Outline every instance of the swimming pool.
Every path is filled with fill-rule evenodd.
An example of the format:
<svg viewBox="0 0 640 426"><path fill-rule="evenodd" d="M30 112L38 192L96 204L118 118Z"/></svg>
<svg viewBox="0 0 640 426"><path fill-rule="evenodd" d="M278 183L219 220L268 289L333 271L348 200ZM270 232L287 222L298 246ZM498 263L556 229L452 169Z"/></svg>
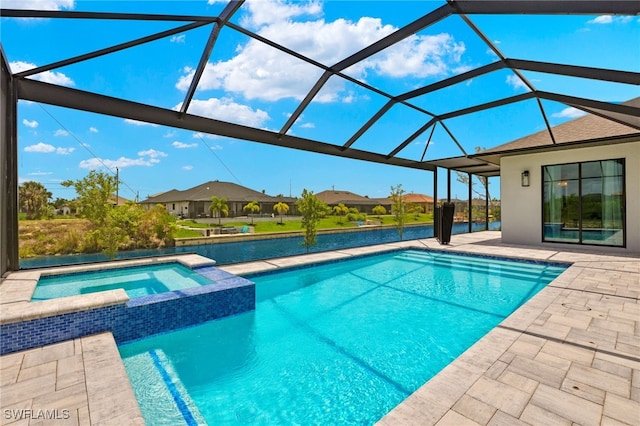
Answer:
<svg viewBox="0 0 640 426"><path fill-rule="evenodd" d="M177 262L150 265L104 269L96 271L89 271L66 274L42 276L38 282L31 300L36 301L48 300L63 297L97 292L123 288L127 294L131 298L184 289L193 287L213 284L213 281L191 269Z"/></svg>
<svg viewBox="0 0 640 426"><path fill-rule="evenodd" d="M428 251L407 250L250 277L256 284L256 310L119 346L121 355L147 424L373 424L468 348L562 272L567 266L555 264L520 262Z"/></svg>

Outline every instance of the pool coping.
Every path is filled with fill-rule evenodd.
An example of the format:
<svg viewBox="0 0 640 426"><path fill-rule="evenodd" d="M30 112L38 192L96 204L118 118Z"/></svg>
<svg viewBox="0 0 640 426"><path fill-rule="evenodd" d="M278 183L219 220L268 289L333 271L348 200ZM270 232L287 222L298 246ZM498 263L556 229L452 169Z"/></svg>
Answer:
<svg viewBox="0 0 640 426"><path fill-rule="evenodd" d="M518 246L501 244L499 231L486 231L470 234L453 235L450 245L439 245L435 239L416 240L218 267L236 275L370 253L417 247L519 259L568 262L573 264L555 280L379 421L379 425L444 424L599 424L604 423L639 424L640 405L640 258L609 255L578 251L572 252L543 247ZM15 360L33 351L55 352L58 344L0 357L2 386L1 409L24 407L32 410L54 408L53 402L45 403L27 392L25 382L33 383L33 376L50 376L50 356L44 356L41 365L23 365ZM77 404L76 417L79 424L95 424L91 406ZM139 410L128 411L132 424L140 424ZM126 376L117 382L126 388L131 386ZM74 404L61 397L60 401L69 409ZM111 360L123 368L119 355L111 353L118 358ZM115 402L113 415L122 413ZM6 395L10 395L12 403L5 405ZM592 311L583 310L588 304Z"/></svg>

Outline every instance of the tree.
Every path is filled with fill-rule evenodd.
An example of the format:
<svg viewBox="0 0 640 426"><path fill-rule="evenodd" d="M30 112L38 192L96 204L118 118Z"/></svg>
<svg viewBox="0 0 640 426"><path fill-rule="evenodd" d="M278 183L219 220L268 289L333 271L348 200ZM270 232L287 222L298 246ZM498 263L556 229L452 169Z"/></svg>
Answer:
<svg viewBox="0 0 640 426"><path fill-rule="evenodd" d="M48 191L43 184L33 181L28 181L20 185L18 189L19 204L21 209L26 213L26 219L39 219L47 215L47 210L48 200L52 197L52 193Z"/></svg>
<svg viewBox="0 0 640 426"><path fill-rule="evenodd" d="M79 210L79 214L89 220L92 224L98 228L102 227L105 223L110 210L114 208L114 195L117 185L117 181L116 177L106 173L93 170L85 178L75 181L68 180L61 183L64 187L73 187L78 195L77 206Z"/></svg>
<svg viewBox="0 0 640 426"><path fill-rule="evenodd" d="M471 181L471 186L472 192L476 194L479 198L484 199L489 193L489 182L487 177L483 176L477 175L477 179L480 183L483 189L483 192L478 191L475 187L476 182ZM457 176L456 180L461 183L465 185L469 185L469 175L466 173L458 172L456 171ZM480 153L487 150L483 147L475 147L475 152ZM491 209L492 203L491 196L488 198L490 207Z"/></svg>
<svg viewBox="0 0 640 426"><path fill-rule="evenodd" d="M342 223L342 217L348 213L349 213L349 208L342 203L339 203L339 204L333 207L333 212L339 216L339 222L337 223Z"/></svg>
<svg viewBox="0 0 640 426"><path fill-rule="evenodd" d="M257 213L260 211L260 207L258 203L256 201L252 201L243 207L243 211L249 214L252 213ZM253 215L251 218L251 224L253 224Z"/></svg>
<svg viewBox="0 0 640 426"><path fill-rule="evenodd" d="M300 199L295 202L298 210L302 216L302 226L305 230L303 243L308 253L311 246L316 244L317 225L320 219L325 213L327 209L327 205L321 201L310 191L304 189Z"/></svg>
<svg viewBox="0 0 640 426"><path fill-rule="evenodd" d="M138 243L141 247L161 247L175 244L174 243L173 235L177 228L176 222L177 218L166 211L162 204L159 204L144 213L138 226L136 235Z"/></svg>
<svg viewBox="0 0 640 426"><path fill-rule="evenodd" d="M407 207L407 212L415 215L415 218L418 219L420 214L424 212L424 208L421 205L413 203L414 204L409 204Z"/></svg>
<svg viewBox="0 0 640 426"><path fill-rule="evenodd" d="M393 216L393 219L401 241L402 241L403 237L403 230L406 219L407 212L406 205L405 201L403 196L405 192L402 188L402 184L398 184L396 187L392 186L391 189L390 198L392 203L391 208L391 212Z"/></svg>
<svg viewBox="0 0 640 426"><path fill-rule="evenodd" d="M131 218L127 213L129 212L124 208L120 208L114 207L108 211L107 215L102 225L93 232L97 241L104 253L108 255L110 259L114 259L117 251L129 241L130 237L128 232L131 227Z"/></svg>
<svg viewBox="0 0 640 426"><path fill-rule="evenodd" d="M280 224L283 224L283 221L282 214L286 214L289 210L289 205L285 203L281 202L279 202L273 206L273 210L280 215Z"/></svg>
<svg viewBox="0 0 640 426"><path fill-rule="evenodd" d="M226 216L228 215L229 211L226 198L223 197L219 198L214 195L211 199L211 203L209 209L213 215L217 215L219 220L219 225L221 225L221 218L223 215Z"/></svg>
<svg viewBox="0 0 640 426"><path fill-rule="evenodd" d="M388 214L387 213L387 211L385 207L381 205L378 205L374 207L373 206L372 213L378 216L378 219L381 219L380 216Z"/></svg>

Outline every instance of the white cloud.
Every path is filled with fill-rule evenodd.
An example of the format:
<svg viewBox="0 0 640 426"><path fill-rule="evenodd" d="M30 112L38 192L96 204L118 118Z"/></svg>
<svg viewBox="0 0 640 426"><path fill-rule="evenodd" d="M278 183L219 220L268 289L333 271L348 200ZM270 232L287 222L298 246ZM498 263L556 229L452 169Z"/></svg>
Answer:
<svg viewBox="0 0 640 426"><path fill-rule="evenodd" d="M322 13L322 7L319 1L299 2L294 4L281 0L274 0L266 1L261 0L257 1L248 1L245 8L249 11L249 15L244 16L242 22L243 25L257 28L261 26L289 20L292 18L302 16L320 16Z"/></svg>
<svg viewBox="0 0 640 426"><path fill-rule="evenodd" d="M452 65L460 62L461 56L465 50L464 43L456 43L454 37L448 34L443 33L438 35L418 36L412 36L375 56L368 61L381 75L398 78L410 76L415 77L426 77L438 75L447 75Z"/></svg>
<svg viewBox="0 0 640 426"><path fill-rule="evenodd" d="M194 167L190 165L186 165L182 167L183 170L188 171L192 170L193 168Z"/></svg>
<svg viewBox="0 0 640 426"><path fill-rule="evenodd" d="M194 148L198 146L198 144L197 143L193 143L189 144L178 141L175 141L171 144L176 148L181 149L190 148Z"/></svg>
<svg viewBox="0 0 640 426"><path fill-rule="evenodd" d="M170 42L175 43L184 44L186 40L186 36L185 34L181 34L179 35L175 35L170 38Z"/></svg>
<svg viewBox="0 0 640 426"><path fill-rule="evenodd" d="M147 159L141 158L133 159L124 157L120 157L120 158L116 160L93 158L86 160L81 161L79 165L80 168L93 170L98 169L104 166L112 169L116 167L123 168L135 166L141 166L152 167L155 162L151 161Z"/></svg>
<svg viewBox="0 0 640 426"><path fill-rule="evenodd" d="M527 87L521 79L515 75L508 75L506 78L506 83L511 86L515 89L527 89Z"/></svg>
<svg viewBox="0 0 640 426"><path fill-rule="evenodd" d="M162 137L168 138L172 138L176 135L176 131L169 131Z"/></svg>
<svg viewBox="0 0 640 426"><path fill-rule="evenodd" d="M268 113L259 109L255 110L248 106L236 103L230 98L224 98L220 99L214 98L210 98L207 100L192 100L187 111L191 114L222 120L255 127L263 126L265 122L270 119ZM181 110L182 102L174 107L174 110Z"/></svg>
<svg viewBox="0 0 640 426"><path fill-rule="evenodd" d="M613 16L609 15L602 15L588 21L587 23L592 24L609 24L613 22Z"/></svg>
<svg viewBox="0 0 640 426"><path fill-rule="evenodd" d="M67 155L75 151L75 148L72 147L68 148L57 147L57 148L52 145L41 142L40 143L33 145L28 146L24 148L24 152L45 153L54 153L61 155Z"/></svg>
<svg viewBox="0 0 640 426"><path fill-rule="evenodd" d="M157 124L140 121L131 119L124 119L124 121L128 124L130 124L138 126L145 126L158 127L158 125Z"/></svg>
<svg viewBox="0 0 640 426"><path fill-rule="evenodd" d="M310 128L315 128L315 124L311 123L305 123L300 125L301 128L307 128L312 129Z"/></svg>
<svg viewBox="0 0 640 426"><path fill-rule="evenodd" d="M244 18L253 25L258 27L257 32L261 35L322 63L332 65L398 29L394 26L383 24L380 18L362 17L357 22L341 19L328 22L321 18L302 22L293 22L292 18L305 15L315 17L321 14L320 2L288 4L280 0L265 0L246 3L250 15ZM259 99L274 101L286 98L301 100L321 75L321 70L255 40L251 40L238 47L236 56L230 59L207 64L198 86L199 90L223 89L231 93L240 94L247 99ZM355 78L365 79L369 73L395 78L416 77L421 78L436 75L446 75L454 66L458 66L465 47L448 34L414 35L360 63L349 68L348 73ZM340 101L345 88L342 79L332 78L323 88L322 95L317 97L314 101L327 102ZM177 89L187 91L195 72L191 67L185 67L183 75L176 84Z"/></svg>
<svg viewBox="0 0 640 426"><path fill-rule="evenodd" d="M568 107L557 113L552 114L552 117L559 118L577 118L587 114L583 111L573 107Z"/></svg>
<svg viewBox="0 0 640 426"><path fill-rule="evenodd" d="M122 168L138 166L150 167L160 162L159 157L167 157L166 153L152 149L138 152L139 157L134 159L125 157L121 157L116 160L95 158L84 160L79 163L79 168L89 169L93 170L105 166L111 169L116 168L114 167Z"/></svg>
<svg viewBox="0 0 640 426"><path fill-rule="evenodd" d="M33 172L28 174L31 176L42 176L54 174L51 172Z"/></svg>
<svg viewBox="0 0 640 426"><path fill-rule="evenodd" d="M58 137L61 136L69 136L69 132L65 130L61 129L58 129L54 134L54 136Z"/></svg>
<svg viewBox="0 0 640 426"><path fill-rule="evenodd" d="M32 121L26 120L28 119L23 119L22 123L26 126L31 128L35 128L38 127L38 122L34 120Z"/></svg>
<svg viewBox="0 0 640 426"><path fill-rule="evenodd" d="M57 148L56 149L56 153L60 155L67 155L75 151L75 148L73 147L65 148L59 147Z"/></svg>
<svg viewBox="0 0 640 426"><path fill-rule="evenodd" d="M625 24L632 21L633 17L629 16L619 16L605 15L601 15L591 20L587 21L588 24L607 24L618 23Z"/></svg>
<svg viewBox="0 0 640 426"><path fill-rule="evenodd" d="M27 152L50 153L55 151L55 147L52 145L41 142L40 143L33 145L28 146L24 148L24 151Z"/></svg>
<svg viewBox="0 0 640 426"><path fill-rule="evenodd" d="M90 132L94 133L98 133L98 129L94 127L90 127L89 130Z"/></svg>
<svg viewBox="0 0 640 426"><path fill-rule="evenodd" d="M169 156L166 153L152 149L147 150L138 152L139 157L149 157L150 159L149 161L155 162L159 162L158 158L161 157L165 157Z"/></svg>
<svg viewBox="0 0 640 426"><path fill-rule="evenodd" d="M49 71L45 71L32 76L33 79L43 82L57 85L66 86L74 86L75 84L73 80L64 74L60 72ZM12 72L17 73L28 70L38 67L35 64L21 61L10 62L10 65Z"/></svg>
<svg viewBox="0 0 640 426"><path fill-rule="evenodd" d="M74 0L3 0L2 8L13 9L42 10L51 10L74 9Z"/></svg>

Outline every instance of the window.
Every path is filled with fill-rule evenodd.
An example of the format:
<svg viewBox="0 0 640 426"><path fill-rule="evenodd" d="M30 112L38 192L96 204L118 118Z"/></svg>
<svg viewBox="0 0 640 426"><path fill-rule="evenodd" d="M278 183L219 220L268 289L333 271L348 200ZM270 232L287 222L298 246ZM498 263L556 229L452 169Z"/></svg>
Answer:
<svg viewBox="0 0 640 426"><path fill-rule="evenodd" d="M625 247L625 224L624 159L616 159L547 166L543 166L543 241Z"/></svg>

